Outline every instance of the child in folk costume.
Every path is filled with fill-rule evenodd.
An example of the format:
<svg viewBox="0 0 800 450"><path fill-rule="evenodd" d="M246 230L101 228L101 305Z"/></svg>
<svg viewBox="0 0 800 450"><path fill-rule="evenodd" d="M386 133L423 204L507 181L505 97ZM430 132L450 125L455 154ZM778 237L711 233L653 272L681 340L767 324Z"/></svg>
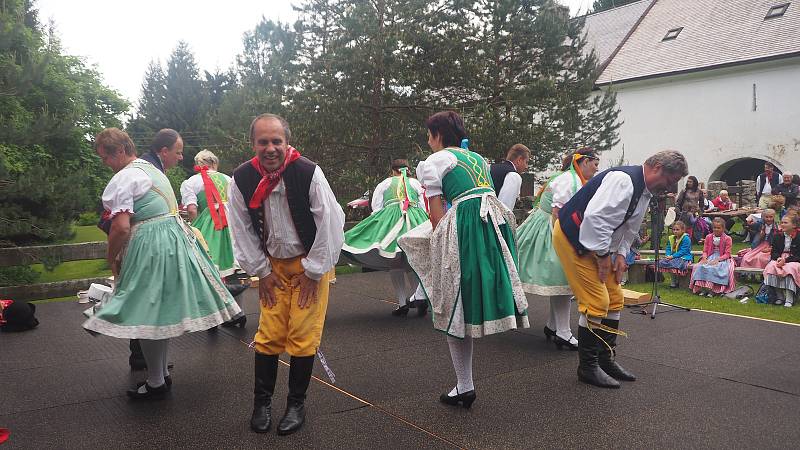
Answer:
<svg viewBox="0 0 800 450"><path fill-rule="evenodd" d="M408 266L402 251L397 245L397 239L408 231L429 220L422 200L423 190L420 183L407 175L408 165L406 159L394 159L391 166L392 175L376 186L372 198L373 213L367 218L345 233L345 242L342 249L342 255L358 265L378 270L389 270L396 294L399 306L392 314L396 316L406 316L409 310L408 300L417 288L418 280ZM427 310L427 303L421 300L417 304L419 315L424 315ZM406 275L410 280L406 284Z"/></svg>
<svg viewBox="0 0 800 450"><path fill-rule="evenodd" d="M599 158L592 148L582 148L564 158L561 172L549 180L539 193L538 205L518 229L516 234L519 257L519 273L525 292L549 298L550 314L544 329L545 338L552 339L558 348L566 347L571 350L577 350L578 343L570 328L570 298L572 294L558 256L552 244L552 224L556 221L559 209L598 171Z"/></svg>
<svg viewBox="0 0 800 450"><path fill-rule="evenodd" d="M513 214L499 202L494 192L487 162L478 154L458 146L467 137L461 117L452 110L435 114L427 120L428 142L434 152L426 161L418 175L429 199L431 220L405 234L399 240L411 266L420 278L431 304L434 328L445 332L458 382L451 392L440 395L440 402L469 408L476 397L472 376L472 339L521 327L528 327L527 302L516 268L516 248L513 237L515 222ZM444 200L452 204L445 213Z"/></svg>
<svg viewBox="0 0 800 450"><path fill-rule="evenodd" d="M771 209L767 209L762 214L762 220L750 227L753 228L758 228L752 241L750 249L744 249L738 253L741 258L740 267L764 269L771 260L772 242L773 238L778 232L778 225L775 221L776 212Z"/></svg>
<svg viewBox="0 0 800 450"><path fill-rule="evenodd" d="M226 175L217 171L219 160L216 155L207 150L201 150L195 157L195 169L197 173L183 182L180 187L182 204L186 207L191 224L201 232L208 246L209 255L217 266L223 278L234 273L235 267L232 244L226 213L228 186L231 179Z"/></svg>
<svg viewBox="0 0 800 450"><path fill-rule="evenodd" d="M668 242L665 251L665 257L659 260L659 265L658 270L661 272L667 272L671 274L671 279L670 288L678 288L678 277L687 274L689 265L693 260L691 245L691 238L686 232L686 227L683 221L678 220L673 223L672 228L673 234L668 237Z"/></svg>
<svg viewBox="0 0 800 450"><path fill-rule="evenodd" d="M775 235L772 242L772 260L764 270L764 281L770 292L770 297L775 304L783 304L788 307L792 306L800 285L800 237L797 232L800 227L800 215L792 213L785 216L781 221L780 232Z"/></svg>
<svg viewBox="0 0 800 450"><path fill-rule="evenodd" d="M711 297L715 294L722 294L732 291L735 287L734 271L735 265L731 257L732 238L725 233L725 220L718 217L712 221L712 233L705 237L703 254L701 260L693 266L690 287L694 293Z"/></svg>

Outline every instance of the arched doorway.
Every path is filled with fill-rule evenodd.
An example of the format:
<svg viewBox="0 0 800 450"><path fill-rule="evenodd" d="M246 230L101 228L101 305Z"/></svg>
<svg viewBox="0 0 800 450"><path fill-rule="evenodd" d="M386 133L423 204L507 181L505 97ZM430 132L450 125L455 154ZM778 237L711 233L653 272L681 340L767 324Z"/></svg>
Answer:
<svg viewBox="0 0 800 450"><path fill-rule="evenodd" d="M781 169L772 161L768 161L764 159L756 158L741 158L729 161L719 166L711 175L710 181L723 181L730 185L736 185L739 180L755 180L757 176L764 171L764 163L769 162L776 166L776 172L781 173Z"/></svg>

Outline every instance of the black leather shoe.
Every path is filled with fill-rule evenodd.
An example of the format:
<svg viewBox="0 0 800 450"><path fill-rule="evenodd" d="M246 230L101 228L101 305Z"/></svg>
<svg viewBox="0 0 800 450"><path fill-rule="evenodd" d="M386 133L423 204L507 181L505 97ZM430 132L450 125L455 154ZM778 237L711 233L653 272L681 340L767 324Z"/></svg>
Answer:
<svg viewBox="0 0 800 450"><path fill-rule="evenodd" d="M618 364L615 360L615 356L611 349L616 349L617 334L612 333L602 330L595 330L606 342L609 346L601 345L599 351L598 360L598 364L605 373L617 380L626 381L636 381L636 376ZM614 329L619 329L619 320L609 319L603 319L602 324Z"/></svg>
<svg viewBox="0 0 800 450"><path fill-rule="evenodd" d="M559 350L561 350L563 346L564 347L565 347L569 350L573 351L577 351L578 349L578 345L575 345L568 341L556 335L554 335L553 340L554 343Z"/></svg>
<svg viewBox="0 0 800 450"><path fill-rule="evenodd" d="M409 311L409 306L407 305L402 305L404 306L400 306L391 312L392 315L398 317L406 317Z"/></svg>
<svg viewBox="0 0 800 450"><path fill-rule="evenodd" d="M254 408L251 416L250 425L251 430L258 433L264 433L268 432L271 426L272 419L271 414L271 397L254 405Z"/></svg>
<svg viewBox="0 0 800 450"><path fill-rule="evenodd" d="M305 412L304 401L290 398L287 402L287 408L285 413L278 426L277 435L288 435L293 433L300 429L304 423L305 419Z"/></svg>
<svg viewBox="0 0 800 450"><path fill-rule="evenodd" d="M243 315L238 318L221 324L224 327L229 328L238 326L241 328L245 328L245 327L247 320L247 315Z"/></svg>
<svg viewBox="0 0 800 450"><path fill-rule="evenodd" d="M577 374L580 381L599 387L608 388L619 388L621 384L602 370L599 366L598 360L599 358L599 345L603 345L599 338L586 327L579 327L578 343L579 363Z"/></svg>
<svg viewBox="0 0 800 450"><path fill-rule="evenodd" d="M426 316L428 309L428 304L427 300L415 300L417 311L417 315L418 317L422 317Z"/></svg>
<svg viewBox="0 0 800 450"><path fill-rule="evenodd" d="M155 400L163 398L169 390L169 388L166 383L158 387L152 387L145 382L137 384L134 388L128 390L127 393L128 397L137 400ZM145 393L140 393L139 388L145 385Z"/></svg>
<svg viewBox="0 0 800 450"><path fill-rule="evenodd" d="M461 404L463 408L467 409L471 408L472 403L476 400L476 393L474 389L473 390L463 393L458 394L454 396L450 396L446 393L440 395L440 402L443 403L454 406Z"/></svg>
<svg viewBox="0 0 800 450"><path fill-rule="evenodd" d="M551 338L556 336L556 332L548 327L549 326L545 326L543 329L543 332L547 340L549 341Z"/></svg>

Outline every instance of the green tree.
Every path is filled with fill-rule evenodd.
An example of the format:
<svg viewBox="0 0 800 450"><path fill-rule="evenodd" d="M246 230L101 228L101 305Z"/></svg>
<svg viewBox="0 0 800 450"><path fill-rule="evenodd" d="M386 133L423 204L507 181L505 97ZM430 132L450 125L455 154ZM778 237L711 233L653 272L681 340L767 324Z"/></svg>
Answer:
<svg viewBox="0 0 800 450"><path fill-rule="evenodd" d="M102 85L99 74L87 66L78 58L64 54L52 30L46 32L38 22L37 13L30 0L5 0L0 5L0 245L21 245L64 238L69 235L71 222L82 212L95 207L101 189L111 175L95 155L89 138L105 127L120 125L118 118L128 106L117 93Z"/></svg>
<svg viewBox="0 0 800 450"><path fill-rule="evenodd" d="M592 6L592 13L596 13L635 2L640 0L595 0Z"/></svg>

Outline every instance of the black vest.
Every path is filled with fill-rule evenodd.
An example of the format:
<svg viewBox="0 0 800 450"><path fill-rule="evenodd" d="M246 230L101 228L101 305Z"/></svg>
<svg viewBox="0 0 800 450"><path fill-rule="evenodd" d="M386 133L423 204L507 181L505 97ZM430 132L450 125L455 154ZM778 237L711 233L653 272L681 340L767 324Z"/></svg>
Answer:
<svg viewBox="0 0 800 450"><path fill-rule="evenodd" d="M561 229L569 241L579 254L584 254L587 250L580 242L580 228L586 207L599 188L605 176L614 171L622 171L632 178L634 191L623 221L617 228L627 222L634 213L638 205L641 196L645 188L645 183L642 166L623 166L606 170L590 179L565 205L559 212L559 221Z"/></svg>
<svg viewBox="0 0 800 450"><path fill-rule="evenodd" d="M490 165L490 173L493 183L496 195L499 195L504 183L504 181L507 175L512 172L516 172L515 166L510 161L504 160L503 161Z"/></svg>
<svg viewBox="0 0 800 450"><path fill-rule="evenodd" d="M291 163L281 175L286 189L286 194L292 220L301 242L307 253L311 250L316 236L317 228L311 211L309 191L316 164L305 157L300 157L299 159ZM263 208L261 207L255 209L249 208L249 203L262 177L248 160L239 166L233 173L234 181L242 194L252 222L254 230L266 252L266 243L264 239L264 223Z"/></svg>

